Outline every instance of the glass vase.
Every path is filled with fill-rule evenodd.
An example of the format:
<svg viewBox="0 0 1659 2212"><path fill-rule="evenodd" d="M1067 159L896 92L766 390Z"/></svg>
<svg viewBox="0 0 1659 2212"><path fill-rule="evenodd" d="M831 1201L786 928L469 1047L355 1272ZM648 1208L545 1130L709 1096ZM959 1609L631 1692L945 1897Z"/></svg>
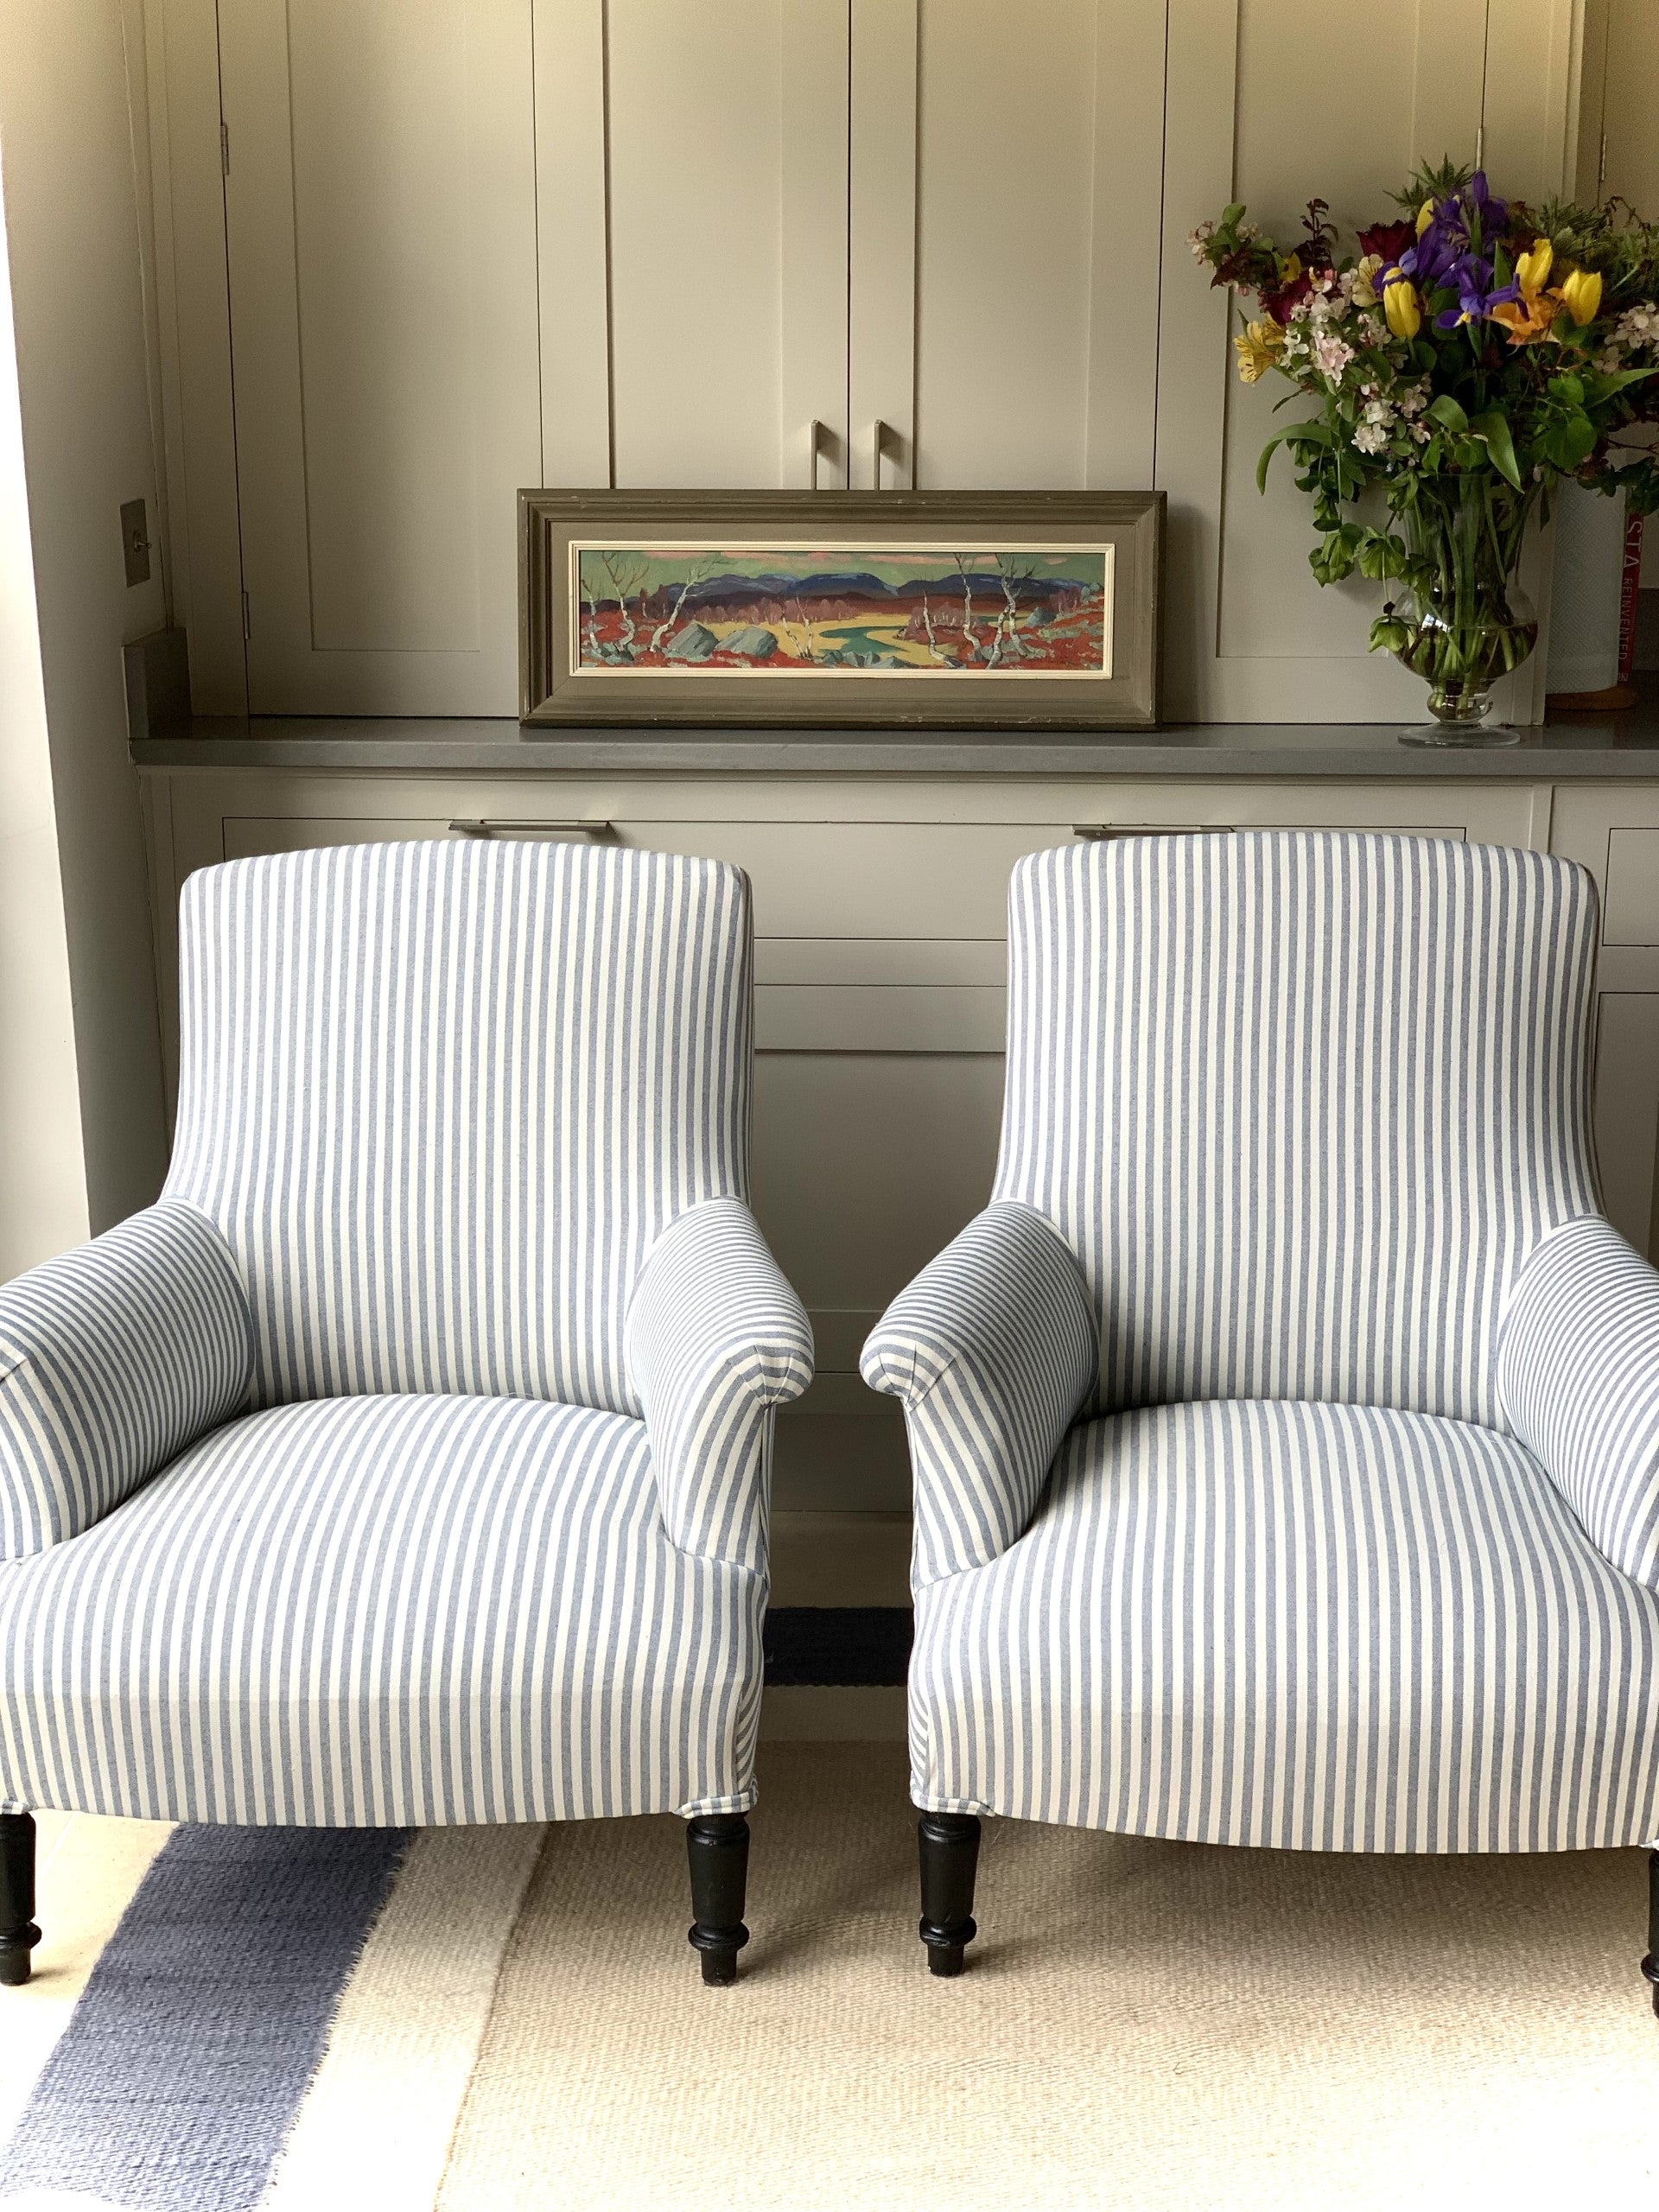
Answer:
<svg viewBox="0 0 1659 2212"><path fill-rule="evenodd" d="M1538 626L1535 610L1514 579L1533 495L1517 492L1491 469L1420 479L1415 499L1402 517L1412 568L1407 596L1388 610L1396 657L1429 684L1429 725L1401 732L1402 742L1416 745L1472 747L1514 744L1519 732L1491 720L1492 685L1524 663L1535 647Z"/></svg>

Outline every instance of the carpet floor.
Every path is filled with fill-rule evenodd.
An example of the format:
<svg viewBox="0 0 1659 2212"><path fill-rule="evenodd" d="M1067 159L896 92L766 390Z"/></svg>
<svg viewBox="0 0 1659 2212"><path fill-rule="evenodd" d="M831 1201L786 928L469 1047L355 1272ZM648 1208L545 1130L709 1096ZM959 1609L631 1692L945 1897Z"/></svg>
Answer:
<svg viewBox="0 0 1659 2212"><path fill-rule="evenodd" d="M165 1855L145 1879L67 2031L16 2135L0 2196L43 2207L144 2204L196 2212L257 2203L264 2212L524 2212L652 2206L665 2212L1103 2207L1103 2212L1358 2212L1653 2202L1659 2173L1659 2031L1637 1972L1647 1885L1640 1853L1417 1860L1247 1853L988 1822L970 1970L955 1983L931 1980L914 1933L914 1834L897 1745L767 1745L751 1868L751 1943L735 1989L704 1991L685 1943L684 1843L677 1821L636 1821L416 1838L341 1988L325 2051L295 2108L284 2149L263 2179L210 2185L190 2139L158 2158L143 2110L110 2120L122 2053L100 2005L150 2017L132 1974L169 1881ZM67 2139L77 2072L92 2075L110 2144L97 2171L54 2174L40 2146Z"/></svg>

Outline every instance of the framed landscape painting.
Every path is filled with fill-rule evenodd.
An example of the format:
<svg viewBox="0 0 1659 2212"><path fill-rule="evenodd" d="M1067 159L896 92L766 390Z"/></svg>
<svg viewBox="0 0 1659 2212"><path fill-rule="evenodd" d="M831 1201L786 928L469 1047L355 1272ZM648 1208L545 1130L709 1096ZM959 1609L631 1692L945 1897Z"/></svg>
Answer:
<svg viewBox="0 0 1659 2212"><path fill-rule="evenodd" d="M1163 498L1154 493L715 493L536 492L520 493L520 713L526 723L1047 728L1151 727L1157 720Z"/></svg>

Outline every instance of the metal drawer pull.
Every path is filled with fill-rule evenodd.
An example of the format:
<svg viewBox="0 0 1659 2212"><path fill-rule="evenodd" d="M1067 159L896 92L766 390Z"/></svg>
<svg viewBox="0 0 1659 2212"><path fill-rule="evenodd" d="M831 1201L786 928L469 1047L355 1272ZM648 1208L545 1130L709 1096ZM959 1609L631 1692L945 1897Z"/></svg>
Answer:
<svg viewBox="0 0 1659 2212"><path fill-rule="evenodd" d="M554 835L584 836L598 842L613 833L613 823L608 820L574 820L478 818L452 820L448 825L450 832L471 838L487 839L500 835Z"/></svg>
<svg viewBox="0 0 1659 2212"><path fill-rule="evenodd" d="M1234 825L1180 825L1077 823L1072 825L1072 836L1084 841L1113 841L1138 836L1176 836L1232 834Z"/></svg>

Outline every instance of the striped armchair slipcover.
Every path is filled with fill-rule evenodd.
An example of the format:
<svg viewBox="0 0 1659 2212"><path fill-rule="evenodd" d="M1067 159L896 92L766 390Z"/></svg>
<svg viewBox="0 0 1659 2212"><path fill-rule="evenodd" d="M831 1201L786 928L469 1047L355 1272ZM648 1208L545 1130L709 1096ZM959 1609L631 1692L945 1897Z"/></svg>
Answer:
<svg viewBox="0 0 1659 2212"><path fill-rule="evenodd" d="M1535 853L1400 836L1268 832L1126 839L1039 854L1019 864L1011 887L1009 1054L1001 1148L991 1205L896 1301L866 1345L865 1378L904 1402L914 1465L916 1635L910 1694L913 1796L923 1812L924 1933L936 1971L961 1967L980 1812L1206 1842L1342 1851L1525 1851L1637 1844L1659 1835L1659 1276L1600 1217L1586 1101L1596 897L1581 869Z"/></svg>
<svg viewBox="0 0 1659 2212"><path fill-rule="evenodd" d="M557 844L424 842L240 861L192 877L181 898L181 1090L172 1168L158 1204L0 1293L0 1979L28 1974L32 1807L212 1822L358 1826L515 1821L673 1810L690 1818L696 1942L711 1980L734 1974L760 1694L772 1407L806 1387L812 1354L806 1319L746 1208L751 1042L750 907L742 874L715 861Z"/></svg>

